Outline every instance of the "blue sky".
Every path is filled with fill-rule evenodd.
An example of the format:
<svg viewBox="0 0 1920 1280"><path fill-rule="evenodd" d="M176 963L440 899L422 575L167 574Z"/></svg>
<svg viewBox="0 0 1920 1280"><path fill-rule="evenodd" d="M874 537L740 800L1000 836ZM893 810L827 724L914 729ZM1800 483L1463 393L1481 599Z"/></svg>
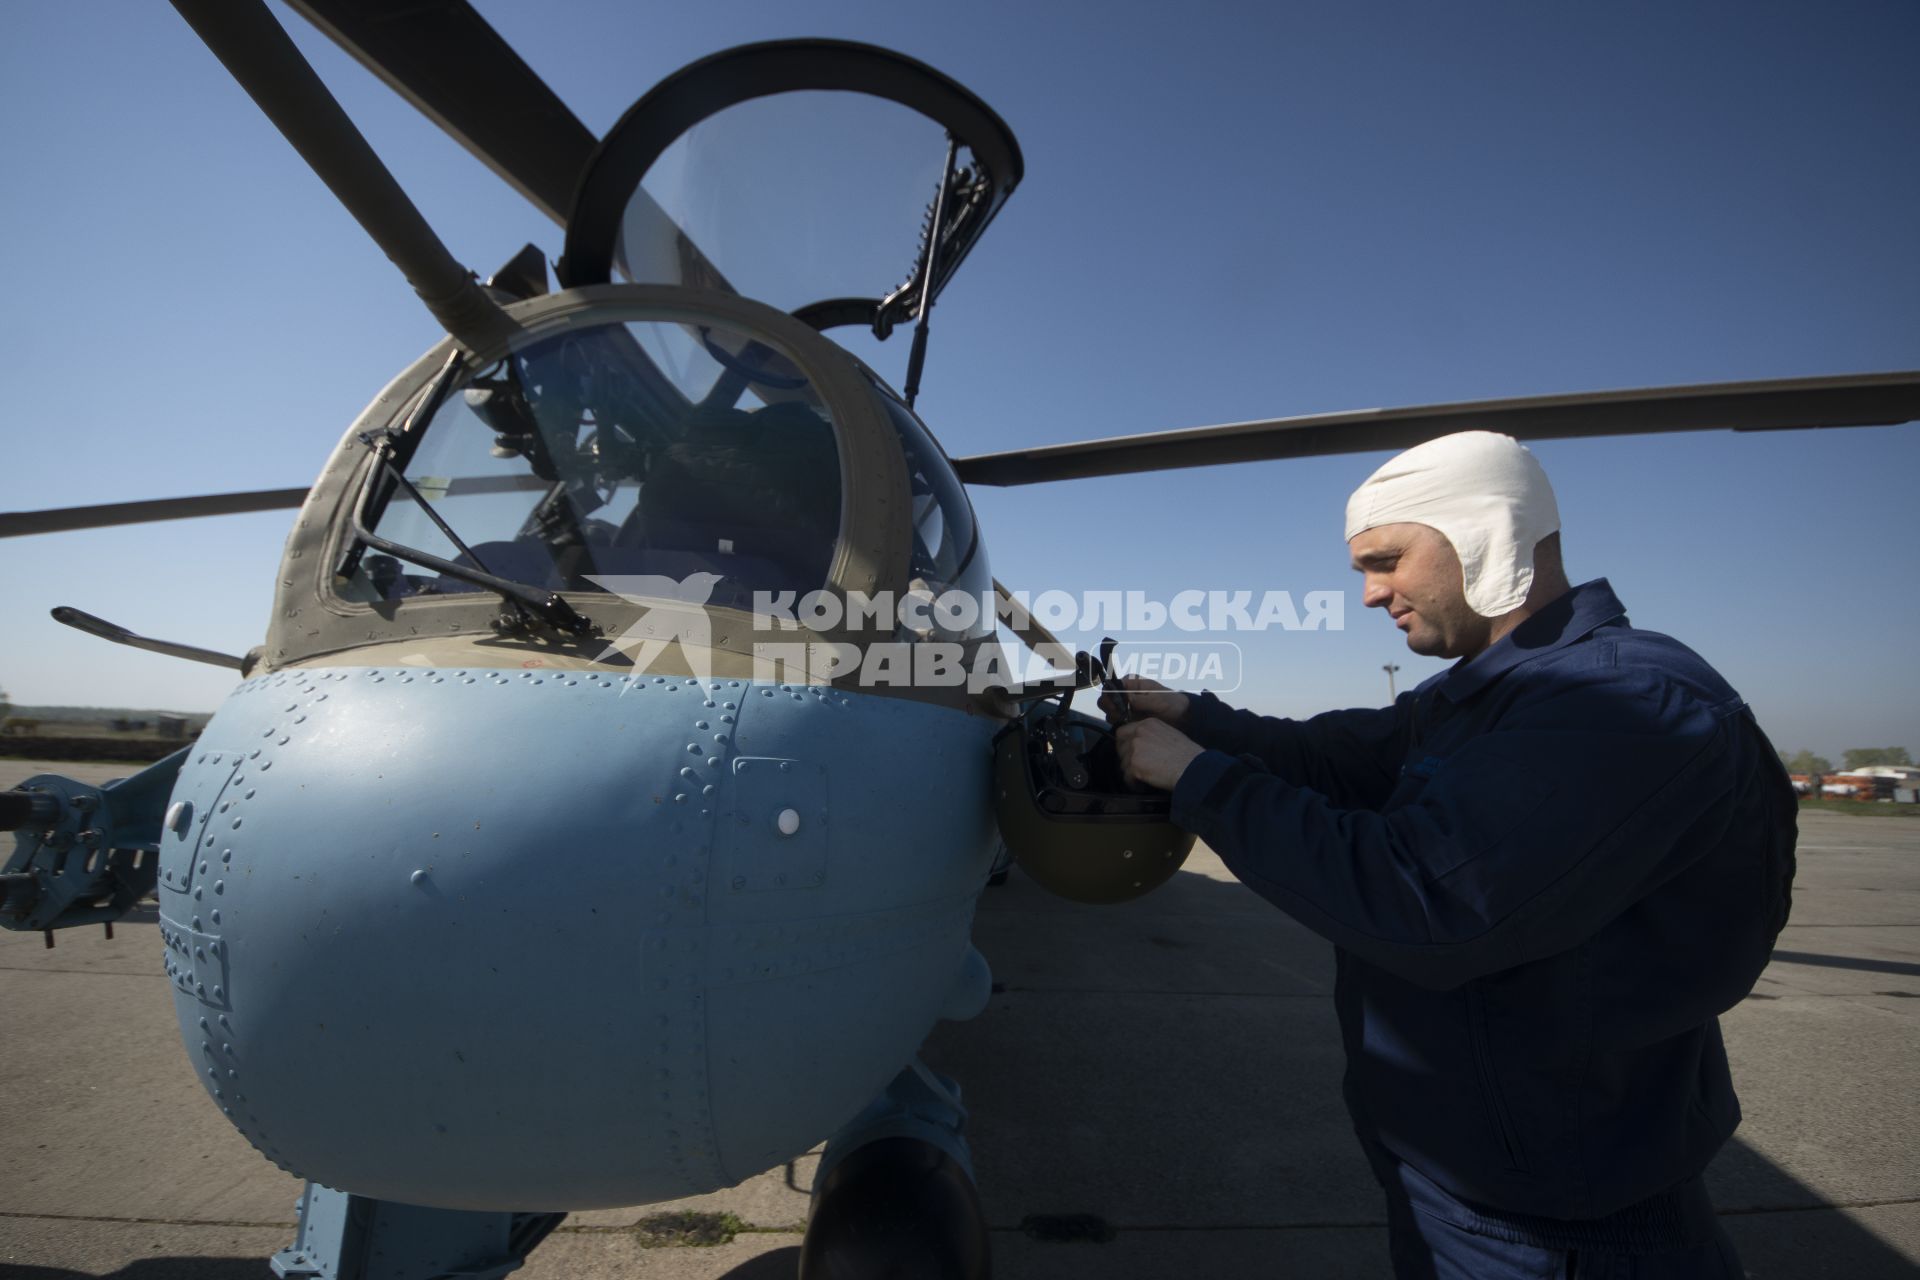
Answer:
<svg viewBox="0 0 1920 1280"><path fill-rule="evenodd" d="M957 77L994 105L1022 139L1029 176L938 307L921 409L952 454L1338 408L1914 367L1920 360L1920 89L1911 74L1920 8L1890 0L1822 5L1226 4L832 4L483 3L480 8L597 133L666 71L730 43L825 34L898 47ZM0 10L0 253L7 285L4 510L305 484L366 401L436 338L432 323L397 276L168 7L15 0ZM1611 578L1638 624L1677 634L1728 674L1781 747L1920 746L1916 507L1920 428L1547 442L1536 447L1559 491L1570 573ZM1030 589L1346 589L1345 630L1267 634L1247 640L1245 703L1285 715L1382 701L1387 661L1408 681L1438 669L1360 604L1340 536L1345 497L1382 457L1360 455L973 493L999 578ZM57 627L45 610L69 602L148 633L238 652L261 639L287 513L13 540L0 563L0 684L18 701L214 708L230 682L220 671L117 648ZM560 232L334 48L276 10L459 258L485 274L529 240L557 255ZM905 340L884 348L883 372L898 377Z"/></svg>

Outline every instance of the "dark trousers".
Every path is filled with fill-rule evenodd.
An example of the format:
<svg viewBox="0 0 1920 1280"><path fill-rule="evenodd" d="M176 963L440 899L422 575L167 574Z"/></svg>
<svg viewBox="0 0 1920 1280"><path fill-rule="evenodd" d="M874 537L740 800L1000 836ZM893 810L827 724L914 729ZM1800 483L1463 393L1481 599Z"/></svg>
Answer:
<svg viewBox="0 0 1920 1280"><path fill-rule="evenodd" d="M1717 1220L1708 1220L1699 1243L1658 1252L1627 1252L1589 1248L1552 1248L1467 1229L1470 1222L1485 1227L1481 1216L1376 1144L1362 1140L1387 1197L1390 1253L1395 1280L1743 1280L1745 1274L1732 1243Z"/></svg>

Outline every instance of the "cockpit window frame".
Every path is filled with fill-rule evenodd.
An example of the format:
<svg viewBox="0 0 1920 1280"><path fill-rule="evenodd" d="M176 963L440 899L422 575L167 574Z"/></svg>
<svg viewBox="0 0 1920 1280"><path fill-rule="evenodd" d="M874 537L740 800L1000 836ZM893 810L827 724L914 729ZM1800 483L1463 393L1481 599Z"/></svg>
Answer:
<svg viewBox="0 0 1920 1280"><path fill-rule="evenodd" d="M937 123L985 169L992 181L991 203L967 238L944 245L930 297L936 299L1023 177L1024 162L1016 137L995 111L963 85L914 58L875 46L841 40L799 39L750 44L712 54L666 77L639 99L601 141L585 169L568 220L564 255L556 267L561 283L577 288L611 281L614 252L628 204L656 160L695 125L739 103L789 92L830 91L864 94L903 105ZM872 323L882 299L824 298L793 312L817 329Z"/></svg>
<svg viewBox="0 0 1920 1280"><path fill-rule="evenodd" d="M952 481L960 506L966 517L969 537L966 547L960 554L954 569L955 581L962 581L983 548L983 537L978 516L971 503L971 496L960 479L943 445L922 419L904 399L891 391L878 377L868 371L874 387L891 413L903 415L931 447L936 455L934 459Z"/></svg>
<svg viewBox="0 0 1920 1280"><path fill-rule="evenodd" d="M634 321L723 325L771 342L810 378L833 418L841 484L840 528L822 589L835 593L903 593L909 580L912 531L905 458L881 400L857 363L811 328L775 308L738 296L677 286L621 284L574 289L512 305L506 311L523 330L516 343L544 340L571 329ZM414 637L492 634L501 603L489 593L422 595L387 601L355 601L339 593L335 572L352 537L347 516L375 459L361 437L402 423L455 351L450 339L439 344L391 383L345 434L297 518L289 538L263 657L274 668L347 649ZM616 636L645 611L640 604L606 593L562 592L567 601L598 624L604 636ZM752 617L743 611L715 608L716 645L751 655ZM867 638L835 630L799 632L796 640L859 643ZM485 368L508 354L507 344L471 354L467 368ZM605 639L583 646L597 653ZM721 615L739 614L725 626Z"/></svg>

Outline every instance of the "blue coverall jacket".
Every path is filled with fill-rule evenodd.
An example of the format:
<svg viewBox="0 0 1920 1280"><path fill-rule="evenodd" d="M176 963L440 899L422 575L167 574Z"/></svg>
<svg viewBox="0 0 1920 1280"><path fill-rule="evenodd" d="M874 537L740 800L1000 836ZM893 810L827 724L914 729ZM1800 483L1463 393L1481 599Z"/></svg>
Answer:
<svg viewBox="0 0 1920 1280"><path fill-rule="evenodd" d="M1604 578L1575 588L1501 640L1382 708L1332 712L1299 722L1259 717L1201 695L1181 728L1207 749L1186 768L1173 794L1173 820L1203 838L1243 882L1337 945L1336 1005L1347 1054L1346 1096L1358 1131L1459 1199L1494 1211L1562 1220L1659 1213L1659 1195L1700 1173L1740 1120L1716 1016L1749 993L1788 914L1797 811L1789 778L1740 697L1702 658L1668 636L1633 628Z"/></svg>

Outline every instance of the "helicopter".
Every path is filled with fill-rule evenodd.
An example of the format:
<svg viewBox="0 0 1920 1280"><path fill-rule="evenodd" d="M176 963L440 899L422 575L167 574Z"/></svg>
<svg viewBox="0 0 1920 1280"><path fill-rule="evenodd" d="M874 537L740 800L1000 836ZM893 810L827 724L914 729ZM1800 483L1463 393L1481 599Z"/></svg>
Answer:
<svg viewBox="0 0 1920 1280"><path fill-rule="evenodd" d="M995 856L987 777L990 742L1023 713L1091 679L982 697L865 692L809 670L798 679L761 676L741 632L637 677L613 640L671 602L600 588L594 577L716 578L734 615L754 596L826 582L843 595L935 579L992 593L983 553L940 556L940 537L976 526L961 489L1409 444L1471 422L1534 438L1611 432L1908 421L1920 379L1900 374L1339 414L950 459L911 412L918 361L898 394L827 342L837 323L910 330L923 353L932 305L1019 180L1019 151L984 104L911 59L827 42L736 49L668 77L608 137L581 145L537 83L466 6L444 6L430 42L375 21L365 5L296 4L566 224L570 244L551 292L540 257L517 256L481 290L401 213L420 256L398 249L451 333L379 395L310 489L12 518L11 533L300 504L274 629L257 655L229 655L243 682L189 758L106 791L39 779L11 805L31 835L8 866L13 927L99 923L154 887L182 1031L215 1101L268 1157L311 1178L299 1241L276 1266L311 1274L352 1230L386 1232L385 1244L457 1235L468 1265L511 1266L567 1208L668 1198L724 1184L840 1131L838 1155L909 1135L945 1198L925 1209L942 1239L974 1240L956 1090L911 1060L931 1021L978 1007L987 973L965 932ZM855 91L862 67L946 91L933 141L927 230L911 275L865 293L758 302L684 215L663 217L645 176L684 133L789 77L801 92ZM303 80L251 10L180 5L270 100ZM507 1003L550 1019L512 1045L456 1046L457 1065L420 1066ZM910 794L929 838L907 866L874 839ZM261 981L280 944L328 939L327 972ZM877 1181L857 1162L827 1161L851 1177L822 1191L822 1231ZM634 491L659 478L679 497L709 486L697 510L658 509ZM641 994L616 1025L589 973ZM638 933L590 904L658 902ZM713 472L745 476L724 530L702 519L726 500ZM310 97L281 109L294 133L327 113ZM471 925L506 916L515 958ZM916 742L912 758L864 749L868 740ZM476 537L505 501L507 537ZM527 123L559 118L572 150ZM340 181L352 191L380 185L363 165ZM85 629L126 641L127 632L74 613ZM339 131L311 145L357 152ZM685 96L689 120L655 114ZM374 989L389 1007L358 1013Z"/></svg>

